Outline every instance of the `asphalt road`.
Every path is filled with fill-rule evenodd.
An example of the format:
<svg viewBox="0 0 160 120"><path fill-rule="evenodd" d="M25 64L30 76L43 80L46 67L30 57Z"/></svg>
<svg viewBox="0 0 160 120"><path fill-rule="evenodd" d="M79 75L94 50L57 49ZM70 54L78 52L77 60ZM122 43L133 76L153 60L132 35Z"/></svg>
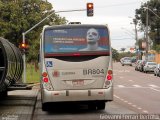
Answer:
<svg viewBox="0 0 160 120"><path fill-rule="evenodd" d="M13 91L9 92L9 96L4 100L0 100L0 120L6 120L10 118L15 118L9 120L103 120L113 120L115 116L118 117L117 120L133 120L134 117L135 120L155 120L160 119L160 77L156 77L151 73L147 73L149 74L139 72L134 70L134 66L123 66L119 63L114 63L114 74L114 101L106 103L106 107L105 110L89 110L87 105L74 105L68 104L60 105L57 107L51 105L52 109L46 112L41 110L41 98L39 90L39 87L34 87L34 89L29 91ZM141 117L140 119L140 115L146 115ZM136 118L137 114L139 116Z"/></svg>
<svg viewBox="0 0 160 120"><path fill-rule="evenodd" d="M160 109L160 94L159 96L160 88L160 78L155 76L154 75L150 73L148 74L139 72L134 70L134 66L123 66L122 67L120 63L115 63L113 64L114 70L114 100L115 101L106 103L106 109L101 111L93 110L88 110L86 106L60 106L48 112L46 112L42 111L41 106L40 94L38 95L37 102L33 118L35 120L45 120L43 119L50 120L91 120L110 119L108 115L112 115L112 117L115 115L140 115L138 114L144 115L144 116L140 118L144 120L151 119L149 120L155 119L159 119ZM135 117L130 117L131 120ZM146 116L149 114L151 116ZM124 118L125 117L121 118L123 120ZM154 116L151 115L153 114Z"/></svg>
<svg viewBox="0 0 160 120"><path fill-rule="evenodd" d="M119 63L115 63L114 66L114 85L115 91L114 95L115 97L115 101L117 101L122 105L126 106L126 107L131 109L139 113L146 114L160 114L160 77L157 77L152 74L154 73L148 73L148 74L137 71L135 71L133 66L121 66L121 64Z"/></svg>
<svg viewBox="0 0 160 120"><path fill-rule="evenodd" d="M114 100L115 101L106 103L106 109L101 111L93 110L88 110L86 106L58 106L60 107L54 109L54 105L52 110L48 112L45 112L41 110L41 105L40 94L38 95L37 102L34 114L33 119L38 120L45 120L43 119L50 120L93 120L108 119L108 115L139 115L137 114L146 115L151 115L151 117L149 116L144 116L140 118L144 120L151 119L149 120L155 119L159 119L160 109L160 94L159 96L160 88L160 78L155 76L151 73L145 74L147 73L142 73L134 70L134 66L123 66L122 67L120 63L114 63ZM104 116L106 117L101 117Z"/></svg>

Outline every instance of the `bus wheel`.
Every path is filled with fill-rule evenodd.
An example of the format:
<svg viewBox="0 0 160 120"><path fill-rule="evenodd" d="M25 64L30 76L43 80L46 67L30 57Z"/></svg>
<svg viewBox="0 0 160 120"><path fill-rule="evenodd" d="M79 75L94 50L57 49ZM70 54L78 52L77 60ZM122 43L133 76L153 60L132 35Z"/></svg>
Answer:
<svg viewBox="0 0 160 120"><path fill-rule="evenodd" d="M105 102L98 102L97 105L97 109L100 110L104 110L105 108Z"/></svg>
<svg viewBox="0 0 160 120"><path fill-rule="evenodd" d="M47 111L48 109L48 104L46 103L42 103L42 109L43 111Z"/></svg>
<svg viewBox="0 0 160 120"><path fill-rule="evenodd" d="M88 108L91 110L96 110L96 106L95 103L90 103L89 105L88 103Z"/></svg>
<svg viewBox="0 0 160 120"><path fill-rule="evenodd" d="M8 93L7 91L4 91L0 92L1 99L2 98L3 98L7 97Z"/></svg>

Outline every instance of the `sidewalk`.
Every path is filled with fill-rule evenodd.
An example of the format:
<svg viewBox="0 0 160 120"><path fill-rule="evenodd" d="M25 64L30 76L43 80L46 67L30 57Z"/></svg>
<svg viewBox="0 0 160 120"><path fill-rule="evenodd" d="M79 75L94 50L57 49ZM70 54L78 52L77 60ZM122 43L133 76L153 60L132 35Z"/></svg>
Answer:
<svg viewBox="0 0 160 120"><path fill-rule="evenodd" d="M31 90L17 90L8 92L8 96L2 100L0 100L0 120L31 120L32 118L32 116L36 102L39 89L38 88L34 88Z"/></svg>

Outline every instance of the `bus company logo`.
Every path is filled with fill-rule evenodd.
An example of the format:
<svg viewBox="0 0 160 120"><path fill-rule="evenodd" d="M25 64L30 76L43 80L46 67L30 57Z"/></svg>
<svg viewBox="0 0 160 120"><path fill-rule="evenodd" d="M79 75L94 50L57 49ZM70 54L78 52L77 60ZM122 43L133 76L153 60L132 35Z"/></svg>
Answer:
<svg viewBox="0 0 160 120"><path fill-rule="evenodd" d="M54 70L52 74L53 76L54 77L59 77L60 75L59 71L55 70L55 72Z"/></svg>
<svg viewBox="0 0 160 120"><path fill-rule="evenodd" d="M77 73L70 71L68 72L62 72L62 75L75 75Z"/></svg>
<svg viewBox="0 0 160 120"><path fill-rule="evenodd" d="M46 67L53 67L53 62L51 61L46 61Z"/></svg>
<svg viewBox="0 0 160 120"><path fill-rule="evenodd" d="M104 75L105 74L104 69L83 69L83 75Z"/></svg>

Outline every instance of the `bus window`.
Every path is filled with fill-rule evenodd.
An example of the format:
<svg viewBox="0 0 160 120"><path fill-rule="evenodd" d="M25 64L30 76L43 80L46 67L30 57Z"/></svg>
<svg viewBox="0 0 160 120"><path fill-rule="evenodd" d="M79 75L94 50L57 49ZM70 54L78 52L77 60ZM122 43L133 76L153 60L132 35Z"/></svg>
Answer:
<svg viewBox="0 0 160 120"><path fill-rule="evenodd" d="M105 28L68 28L62 29L47 29L45 32L44 38L45 44L45 53L66 53L76 52L81 53L87 53L95 51L99 52L100 51L104 51L109 53L110 49L109 46L108 30Z"/></svg>

